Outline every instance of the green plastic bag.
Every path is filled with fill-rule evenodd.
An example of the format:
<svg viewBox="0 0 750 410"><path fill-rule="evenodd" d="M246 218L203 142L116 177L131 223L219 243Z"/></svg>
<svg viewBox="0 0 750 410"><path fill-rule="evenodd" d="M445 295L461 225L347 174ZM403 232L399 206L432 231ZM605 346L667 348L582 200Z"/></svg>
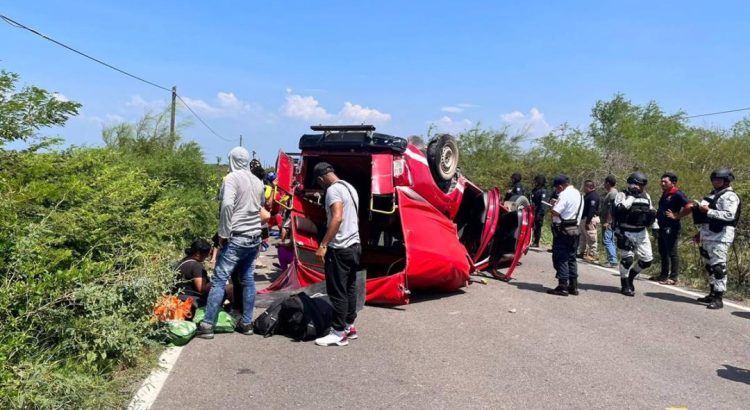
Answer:
<svg viewBox="0 0 750 410"><path fill-rule="evenodd" d="M214 328L214 333L230 333L234 331L236 327L236 321L234 317L228 313L220 309L218 316L217 321ZM195 313L193 320L196 325L201 322L205 316L205 308L198 308Z"/></svg>
<svg viewBox="0 0 750 410"><path fill-rule="evenodd" d="M185 345L194 337L197 328L195 323L193 322L181 320L169 320L164 322L168 332L168 341L176 346L181 346Z"/></svg>

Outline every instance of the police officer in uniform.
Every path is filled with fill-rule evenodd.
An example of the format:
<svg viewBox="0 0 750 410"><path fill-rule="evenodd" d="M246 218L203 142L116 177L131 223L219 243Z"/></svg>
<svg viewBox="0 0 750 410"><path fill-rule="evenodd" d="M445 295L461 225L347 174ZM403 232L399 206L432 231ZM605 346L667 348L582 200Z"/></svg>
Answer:
<svg viewBox="0 0 750 410"><path fill-rule="evenodd" d="M553 264L558 282L558 286L553 289L549 289L547 293L560 296L579 295L578 284L577 262L575 253L578 243L580 232L578 227L580 222L583 208L583 198L579 191L572 186L568 177L564 175L559 175L553 179L553 187L559 197L552 202L552 229L553 237L552 254Z"/></svg>
<svg viewBox="0 0 750 410"><path fill-rule="evenodd" d="M647 184L647 178L642 172L636 172L627 177L628 189L617 194L615 198L613 214L614 218L616 243L620 256L620 262L621 294L631 297L635 295L633 283L638 274L652 264L653 257L650 239L646 227L658 228L655 218L656 213L649 195L643 190Z"/></svg>
<svg viewBox="0 0 750 410"><path fill-rule="evenodd" d="M506 192L504 197L504 201L514 201L517 197L526 195L522 183L522 177L520 173L513 173L510 178L511 186Z"/></svg>
<svg viewBox="0 0 750 410"><path fill-rule="evenodd" d="M706 296L697 299L700 303L708 303L707 309L723 309L723 295L727 288L727 259L729 248L734 240L736 227L740 217L741 209L740 199L731 186L731 182L735 179L733 172L727 168L721 168L712 172L710 177L714 190L702 200L698 206L693 207L694 222L699 226L699 232L696 236L696 241L700 243L700 252L709 276L710 293Z"/></svg>
<svg viewBox="0 0 750 410"><path fill-rule="evenodd" d="M546 180L545 176L540 174L534 177L535 185L532 191L531 201L534 206L535 213L532 247L538 248L541 235L541 231L543 226L546 206L542 202L547 202L549 199L546 184Z"/></svg>

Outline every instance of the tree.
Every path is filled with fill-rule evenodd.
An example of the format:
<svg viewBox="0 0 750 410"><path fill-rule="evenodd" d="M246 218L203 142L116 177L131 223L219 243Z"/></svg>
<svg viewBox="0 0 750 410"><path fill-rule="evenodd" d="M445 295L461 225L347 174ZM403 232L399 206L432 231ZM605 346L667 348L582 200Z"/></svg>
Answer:
<svg viewBox="0 0 750 410"><path fill-rule="evenodd" d="M0 75L0 147L7 143L20 140L26 141L35 136L39 128L64 125L69 118L78 114L81 104L65 100L58 95L34 86L28 86L16 91L17 82L20 77L16 74L1 70Z"/></svg>
<svg viewBox="0 0 750 410"><path fill-rule="evenodd" d="M497 186L505 186L510 175L515 172L519 172L518 162L522 155L520 144L523 138L522 134L510 135L507 127L500 130L481 129L478 124L473 128L463 132L459 135L459 144L461 152L461 167L463 172L479 185L488 187Z"/></svg>

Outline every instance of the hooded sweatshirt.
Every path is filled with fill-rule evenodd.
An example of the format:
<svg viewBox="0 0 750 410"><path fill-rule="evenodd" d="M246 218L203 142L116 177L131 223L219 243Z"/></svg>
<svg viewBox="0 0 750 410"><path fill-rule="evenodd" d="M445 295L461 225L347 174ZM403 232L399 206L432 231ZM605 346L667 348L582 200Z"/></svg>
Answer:
<svg viewBox="0 0 750 410"><path fill-rule="evenodd" d="M224 179L221 190L220 197L221 203L218 235L223 238L228 238L239 235L246 236L260 235L261 229L260 210L264 203L264 185L258 178L251 173L249 168L250 156L247 150L242 147L235 147L229 154L230 173Z"/></svg>

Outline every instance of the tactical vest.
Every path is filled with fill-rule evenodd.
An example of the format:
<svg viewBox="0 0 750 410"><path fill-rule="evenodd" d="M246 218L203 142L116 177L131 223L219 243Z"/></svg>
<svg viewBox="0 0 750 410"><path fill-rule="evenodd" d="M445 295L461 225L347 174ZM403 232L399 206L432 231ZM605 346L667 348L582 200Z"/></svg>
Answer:
<svg viewBox="0 0 750 410"><path fill-rule="evenodd" d="M644 192L634 195L626 192L626 198L631 196L635 198L629 209L619 205L615 207L613 214L616 222L619 227L626 231L640 231L653 224L656 214L655 210L652 209L651 201L648 195Z"/></svg>
<svg viewBox="0 0 750 410"><path fill-rule="evenodd" d="M693 207L692 212L694 224L708 224L709 231L716 233L722 232L725 226L729 226L736 227L739 221L741 213L741 200L738 204L737 211L733 220L729 221L721 220L709 217L708 214L700 211L697 206ZM709 209L718 209L716 205L718 201L726 192L735 192L727 188L715 193L711 193L703 198L708 204ZM738 195L738 200L740 199Z"/></svg>

